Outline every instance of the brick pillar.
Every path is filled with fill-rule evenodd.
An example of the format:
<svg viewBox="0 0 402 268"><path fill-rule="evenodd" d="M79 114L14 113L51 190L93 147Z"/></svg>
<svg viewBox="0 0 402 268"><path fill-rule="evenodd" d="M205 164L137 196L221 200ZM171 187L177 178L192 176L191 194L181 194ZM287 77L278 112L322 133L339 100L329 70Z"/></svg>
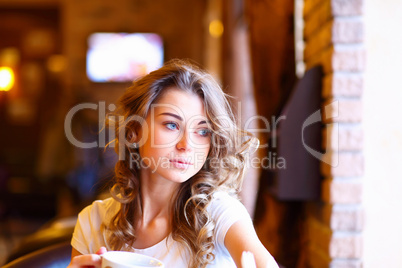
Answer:
<svg viewBox="0 0 402 268"><path fill-rule="evenodd" d="M324 100L322 110L323 120L326 125L323 131L323 146L326 152L322 160L321 171L323 176L321 201L307 204L306 209L305 233L303 259L300 266L305 267L362 267L362 238L363 220L362 197L364 163L363 150L362 109L363 74L365 63L365 51L363 47L363 0L304 0L304 35L305 43L304 58L307 70L317 64L321 64L324 69L323 88L322 95Z"/></svg>

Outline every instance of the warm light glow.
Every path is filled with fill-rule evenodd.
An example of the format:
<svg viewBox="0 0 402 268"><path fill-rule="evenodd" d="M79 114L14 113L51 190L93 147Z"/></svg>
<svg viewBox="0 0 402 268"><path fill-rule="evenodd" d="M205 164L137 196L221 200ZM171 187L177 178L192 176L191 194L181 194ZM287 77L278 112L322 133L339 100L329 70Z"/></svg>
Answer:
<svg viewBox="0 0 402 268"><path fill-rule="evenodd" d="M64 56L62 55L53 55L47 59L47 66L48 70L52 72L57 73L64 71L66 67L66 60Z"/></svg>
<svg viewBox="0 0 402 268"><path fill-rule="evenodd" d="M219 20L214 20L210 22L209 27L209 31L210 35L217 38L221 36L223 34L224 28L222 22Z"/></svg>
<svg viewBox="0 0 402 268"><path fill-rule="evenodd" d="M0 50L0 64L3 66L7 66L12 68L17 66L19 64L20 58L20 53L18 49L13 47L9 47Z"/></svg>
<svg viewBox="0 0 402 268"><path fill-rule="evenodd" d="M8 91L13 87L14 83L14 73L12 69L8 67L0 67L0 91Z"/></svg>
<svg viewBox="0 0 402 268"><path fill-rule="evenodd" d="M154 33L104 33L98 32L90 35L88 39L88 46L86 66L87 68L87 75L90 80L94 82L130 82L159 68L163 65L163 56L164 50L162 37Z"/></svg>

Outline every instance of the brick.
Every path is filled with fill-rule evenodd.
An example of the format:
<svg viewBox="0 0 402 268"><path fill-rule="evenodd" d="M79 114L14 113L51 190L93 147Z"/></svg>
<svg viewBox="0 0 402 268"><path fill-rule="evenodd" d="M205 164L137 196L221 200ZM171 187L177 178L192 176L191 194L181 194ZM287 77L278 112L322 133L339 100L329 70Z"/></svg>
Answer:
<svg viewBox="0 0 402 268"><path fill-rule="evenodd" d="M362 153L348 152L327 151L322 158L321 167L321 171L322 175L330 177L356 177L364 175L364 157Z"/></svg>
<svg viewBox="0 0 402 268"><path fill-rule="evenodd" d="M319 65L323 65L324 73L327 74L332 73L337 71L344 72L355 72L359 73L364 71L365 67L365 63L366 55L365 51L361 45L357 45L333 45L321 52L306 60L306 68L308 69L314 66Z"/></svg>
<svg viewBox="0 0 402 268"><path fill-rule="evenodd" d="M334 17L339 16L353 16L362 15L364 11L364 0L332 0L331 3L331 8L332 14Z"/></svg>
<svg viewBox="0 0 402 268"><path fill-rule="evenodd" d="M350 152L357 151L361 151L363 148L363 138L364 134L363 129L361 124L338 124L327 124L323 129L322 142L323 142L322 146L325 150L336 151L346 151Z"/></svg>
<svg viewBox="0 0 402 268"><path fill-rule="evenodd" d="M326 226L316 220L309 218L306 223L306 232L310 243L310 248L317 252L321 259L324 260L342 258L349 258L354 259L362 257L362 236L360 232L346 232L334 231L330 229Z"/></svg>
<svg viewBox="0 0 402 268"><path fill-rule="evenodd" d="M334 232L330 242L329 249L329 254L331 258L358 258L362 257L362 253L363 241L361 233L341 232Z"/></svg>
<svg viewBox="0 0 402 268"><path fill-rule="evenodd" d="M305 0L304 4L303 17L307 20L311 18L314 14L321 13L325 17L350 16L356 16L363 15L364 9L363 11L364 5L363 0Z"/></svg>
<svg viewBox="0 0 402 268"><path fill-rule="evenodd" d="M322 25L319 30L309 38L307 38L304 54L305 59L309 58L313 55L328 47L332 44L340 44L363 43L363 22L361 17L356 18L335 18Z"/></svg>
<svg viewBox="0 0 402 268"><path fill-rule="evenodd" d="M340 204L333 205L330 204L326 205L324 214L328 215L328 223L331 229L335 231L362 231L364 223L364 216L363 209L361 205L338 205Z"/></svg>
<svg viewBox="0 0 402 268"><path fill-rule="evenodd" d="M323 180L321 187L322 191L321 192L321 197L323 201L328 203L335 204L360 204L362 201L362 182L359 180L351 180L335 178L335 179L331 178L327 178Z"/></svg>
<svg viewBox="0 0 402 268"><path fill-rule="evenodd" d="M339 45L333 47L332 51L329 51L330 55L323 63L324 65L324 70L327 70L327 73L331 71L341 71L360 72L364 71L365 67L365 61L366 57L365 54L365 50L360 46L349 46L347 45L343 46Z"/></svg>
<svg viewBox="0 0 402 268"><path fill-rule="evenodd" d="M308 217L312 217L320 222L334 231L362 231L364 223L364 216L363 207L359 204L347 204L345 205L341 204L319 203L315 202L307 205L306 208L306 212Z"/></svg>
<svg viewBox="0 0 402 268"><path fill-rule="evenodd" d="M363 0L327 0L321 1L321 3L317 5L316 0L309 1L307 0L304 7L304 21L305 19L304 37L308 39L319 29L328 21L332 18L351 17L355 17L363 15Z"/></svg>
<svg viewBox="0 0 402 268"><path fill-rule="evenodd" d="M326 75L323 79L323 88L322 95L324 98L337 97L359 97L363 94L364 83L363 74L358 73L346 74L334 73Z"/></svg>
<svg viewBox="0 0 402 268"><path fill-rule="evenodd" d="M339 18L334 18L331 30L332 30L332 41L334 44L341 43L362 43L364 39L364 25L362 17L351 17L353 18L337 17Z"/></svg>
<svg viewBox="0 0 402 268"><path fill-rule="evenodd" d="M359 268L363 267L362 261L359 259L341 259L339 260L336 259L330 262L328 267L331 268Z"/></svg>
<svg viewBox="0 0 402 268"><path fill-rule="evenodd" d="M323 115L323 119L322 119L324 123L332 123L336 122L341 123L358 123L362 121L363 111L362 100L358 98L351 99L330 99L324 102L322 106Z"/></svg>
<svg viewBox="0 0 402 268"><path fill-rule="evenodd" d="M313 244L314 243L309 243L306 247L306 261L299 267L309 267L314 268L318 267L341 268L362 268L362 259L344 259L340 258L334 259L330 258L330 256L319 247Z"/></svg>

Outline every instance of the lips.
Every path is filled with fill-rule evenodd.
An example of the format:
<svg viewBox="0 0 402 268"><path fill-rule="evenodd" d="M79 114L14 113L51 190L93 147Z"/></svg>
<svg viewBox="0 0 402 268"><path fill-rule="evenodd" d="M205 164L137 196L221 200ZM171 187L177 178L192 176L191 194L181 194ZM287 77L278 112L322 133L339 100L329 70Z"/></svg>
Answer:
<svg viewBox="0 0 402 268"><path fill-rule="evenodd" d="M192 164L192 163L184 159L173 159L169 160L172 165L177 168L181 169L185 169L194 164Z"/></svg>

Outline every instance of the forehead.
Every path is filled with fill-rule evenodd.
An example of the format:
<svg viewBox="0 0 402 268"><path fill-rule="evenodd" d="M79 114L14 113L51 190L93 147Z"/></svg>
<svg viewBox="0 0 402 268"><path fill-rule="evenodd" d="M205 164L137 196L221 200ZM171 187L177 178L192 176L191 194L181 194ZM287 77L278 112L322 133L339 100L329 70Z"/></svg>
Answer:
<svg viewBox="0 0 402 268"><path fill-rule="evenodd" d="M155 104L151 105L151 108L155 114L168 112L169 113L174 113L179 115L187 120L194 117L206 117L204 105L203 101L200 96L199 96L194 93L183 90L176 88L169 88L163 93Z"/></svg>

